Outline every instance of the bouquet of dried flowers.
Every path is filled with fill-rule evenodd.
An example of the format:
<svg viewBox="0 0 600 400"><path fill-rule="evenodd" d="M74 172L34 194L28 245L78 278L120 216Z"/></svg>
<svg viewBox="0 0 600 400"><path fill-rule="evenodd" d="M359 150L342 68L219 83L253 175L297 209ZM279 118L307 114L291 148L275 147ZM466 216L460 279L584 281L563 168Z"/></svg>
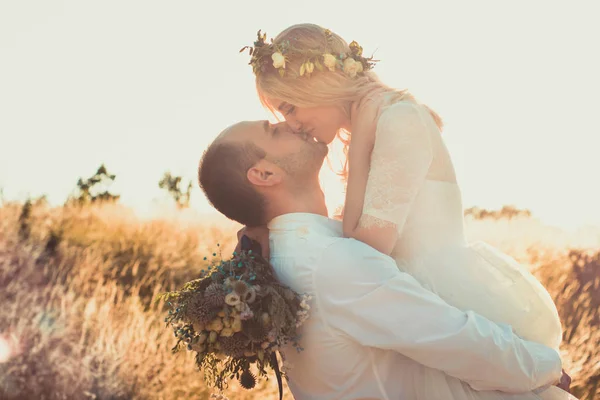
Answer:
<svg viewBox="0 0 600 400"><path fill-rule="evenodd" d="M208 386L217 388L221 391L226 388L230 379L237 378L243 388L251 389L256 385L257 377L266 377L268 367L279 373L276 353L281 346L293 344L300 352L297 329L308 318L309 296L298 294L277 280L270 264L260 255L260 251L245 250L234 253L230 259L211 266L198 279L188 282L180 290L163 294L159 297L165 300L169 308L165 323L172 328L177 341L172 351L177 352L183 347L195 353L195 363L203 373ZM254 364L257 376L249 369Z"/></svg>

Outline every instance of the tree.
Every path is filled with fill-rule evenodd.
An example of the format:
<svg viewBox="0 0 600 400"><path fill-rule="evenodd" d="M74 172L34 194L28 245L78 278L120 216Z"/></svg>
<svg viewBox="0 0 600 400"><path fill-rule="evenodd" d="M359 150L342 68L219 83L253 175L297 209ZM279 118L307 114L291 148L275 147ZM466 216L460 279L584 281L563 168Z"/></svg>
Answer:
<svg viewBox="0 0 600 400"><path fill-rule="evenodd" d="M159 188L166 190L171 196L175 201L177 207L181 209L189 207L190 202L191 190L193 186L192 181L189 181L187 188L185 192L183 192L180 186L183 178L180 176L174 176L168 171L164 173L162 178L158 184Z"/></svg>
<svg viewBox="0 0 600 400"><path fill-rule="evenodd" d="M102 164L98 169L94 175L87 179L78 178L77 187L77 195L69 199L69 202L81 205L86 204L108 202L115 202L119 200L120 195L111 194L108 190L116 178L115 174L109 174L104 164Z"/></svg>
<svg viewBox="0 0 600 400"><path fill-rule="evenodd" d="M21 240L26 240L30 235L31 229L31 225L30 218L33 205L31 199L27 199L21 208L21 212L19 216L19 236Z"/></svg>

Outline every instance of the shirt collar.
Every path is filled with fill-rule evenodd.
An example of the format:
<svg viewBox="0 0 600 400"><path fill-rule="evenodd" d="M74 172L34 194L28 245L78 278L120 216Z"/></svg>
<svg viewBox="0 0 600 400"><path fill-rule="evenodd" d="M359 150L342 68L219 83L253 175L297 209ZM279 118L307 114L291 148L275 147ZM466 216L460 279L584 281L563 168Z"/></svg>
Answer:
<svg viewBox="0 0 600 400"><path fill-rule="evenodd" d="M292 231L301 228L307 228L310 232L321 233L329 236L338 237L343 237L342 222L317 214L309 213L290 213L288 214L284 214L274 218L268 223L268 227L271 233L279 232Z"/></svg>

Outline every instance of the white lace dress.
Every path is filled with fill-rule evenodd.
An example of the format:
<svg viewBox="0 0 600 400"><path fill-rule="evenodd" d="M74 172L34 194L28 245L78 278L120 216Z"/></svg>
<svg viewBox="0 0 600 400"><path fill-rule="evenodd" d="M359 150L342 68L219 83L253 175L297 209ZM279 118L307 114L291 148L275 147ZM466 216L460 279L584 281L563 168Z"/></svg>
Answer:
<svg viewBox="0 0 600 400"><path fill-rule="evenodd" d="M562 336L561 323L555 306L548 292L530 272L509 256L482 242L468 243L464 235L463 210L460 189L455 182L453 168L439 130L426 107L411 102L401 101L383 107L379 117L360 226L395 226L400 234L392 254L399 268L415 277L422 284L452 305L463 310L472 310L495 322L509 324L520 337L558 349ZM444 379L443 374L428 374L415 377L421 390L414 398L423 400L444 399L471 400L516 398L499 392L478 392L465 385L455 385ZM542 388L535 394L523 394L523 399L570 399L570 395L556 387Z"/></svg>

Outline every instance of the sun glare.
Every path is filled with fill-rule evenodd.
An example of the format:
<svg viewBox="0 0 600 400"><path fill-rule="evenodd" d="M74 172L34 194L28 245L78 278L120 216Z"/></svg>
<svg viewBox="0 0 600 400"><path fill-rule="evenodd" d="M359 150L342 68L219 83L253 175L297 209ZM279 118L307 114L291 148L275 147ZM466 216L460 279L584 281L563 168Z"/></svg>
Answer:
<svg viewBox="0 0 600 400"><path fill-rule="evenodd" d="M10 342L4 337L0 335L0 363L6 363L10 359L12 354L12 350Z"/></svg>

